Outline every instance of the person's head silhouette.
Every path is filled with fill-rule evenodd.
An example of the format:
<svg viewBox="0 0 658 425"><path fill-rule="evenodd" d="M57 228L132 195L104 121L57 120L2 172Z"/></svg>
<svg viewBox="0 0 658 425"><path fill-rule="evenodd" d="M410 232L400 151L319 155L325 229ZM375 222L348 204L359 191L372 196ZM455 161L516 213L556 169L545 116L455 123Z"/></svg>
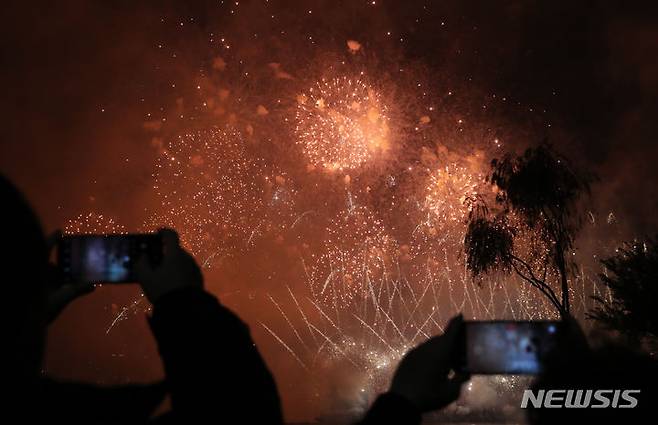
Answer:
<svg viewBox="0 0 658 425"><path fill-rule="evenodd" d="M46 321L46 287L48 268L48 249L41 225L33 210L18 189L4 176L0 175L0 204L3 211L4 223L0 253L0 279L2 283L1 295L3 299L0 319L6 328L3 338L9 360L6 367L6 377L12 381L26 384L39 376L44 345Z"/></svg>

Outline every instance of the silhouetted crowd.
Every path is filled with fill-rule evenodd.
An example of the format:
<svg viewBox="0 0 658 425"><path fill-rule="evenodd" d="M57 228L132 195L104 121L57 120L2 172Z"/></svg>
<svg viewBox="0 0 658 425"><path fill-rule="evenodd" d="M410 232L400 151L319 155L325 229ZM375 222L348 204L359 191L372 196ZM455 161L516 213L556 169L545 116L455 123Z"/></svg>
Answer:
<svg viewBox="0 0 658 425"><path fill-rule="evenodd" d="M162 423L283 424L280 399L275 382L252 339L246 324L204 289L202 274L194 258L180 246L176 231L162 229L163 259L157 266L141 260L136 266L137 280L153 308L148 320L164 365L165 379L155 384L102 387L89 384L57 381L44 375L41 365L47 327L71 301L93 290L93 286L64 283L56 266L50 262L51 252L59 236L46 237L34 212L20 192L4 177L0 176L0 194L5 226L1 251L3 350L6 354L3 398L6 418L15 423ZM580 423L649 423L652 403L657 402L655 389L658 370L655 360L645 354L614 346L591 350L577 322L567 319L565 332L554 353L546 361L546 369L534 380L533 389L640 389L637 408L528 408L528 419L531 424ZM459 315L451 320L443 334L432 338L407 353L398 366L388 391L376 399L358 424L420 424L424 413L444 408L458 399L462 385L470 379L469 375L454 369L454 361L464 319ZM154 413L166 397L170 398L170 411L160 414Z"/></svg>

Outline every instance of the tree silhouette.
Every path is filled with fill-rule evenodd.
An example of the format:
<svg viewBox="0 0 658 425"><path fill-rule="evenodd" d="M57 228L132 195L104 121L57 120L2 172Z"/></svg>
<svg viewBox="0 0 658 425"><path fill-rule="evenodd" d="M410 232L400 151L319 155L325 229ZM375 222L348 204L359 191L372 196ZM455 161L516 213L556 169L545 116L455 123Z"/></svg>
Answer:
<svg viewBox="0 0 658 425"><path fill-rule="evenodd" d="M598 321L608 328L640 336L658 337L658 235L653 238L641 243L630 243L617 250L617 254L601 261L605 268L605 272L600 275L601 282L610 290L611 298L607 300L600 296L592 297L599 303L587 316Z"/></svg>
<svg viewBox="0 0 658 425"><path fill-rule="evenodd" d="M591 176L578 170L564 157L555 152L550 145L545 143L537 147L527 149L522 156L505 155L501 160L493 160L487 181L496 191L495 202L490 206L481 198L473 200L468 226L464 241L468 268L476 276L492 271L513 271L525 281L543 293L562 316L569 313L569 275L573 265L569 260L567 254L573 247L574 240L582 222L582 214L579 210L579 202L590 190ZM554 290L556 286L560 288L559 297ZM524 234L524 238L516 237Z"/></svg>

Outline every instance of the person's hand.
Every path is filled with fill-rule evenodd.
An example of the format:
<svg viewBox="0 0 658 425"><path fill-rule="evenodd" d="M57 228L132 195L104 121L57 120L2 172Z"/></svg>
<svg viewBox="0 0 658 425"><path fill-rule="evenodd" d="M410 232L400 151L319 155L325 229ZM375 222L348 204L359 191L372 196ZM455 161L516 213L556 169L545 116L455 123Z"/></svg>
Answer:
<svg viewBox="0 0 658 425"><path fill-rule="evenodd" d="M52 323L66 307L74 300L81 296L92 292L96 287L92 284L79 284L63 283L64 280L61 272L55 264L48 263L45 273L46 302L46 319L48 323ZM48 251L50 254L63 234L61 230L57 230L46 239Z"/></svg>
<svg viewBox="0 0 658 425"><path fill-rule="evenodd" d="M190 287L203 287L203 280L201 271L193 257L180 246L178 235L173 229L161 229L159 233L162 239L163 249L162 263L155 265L150 264L149 260L144 256L136 263L135 270L137 280L142 287L144 293L150 302L154 303L164 295L181 288Z"/></svg>
<svg viewBox="0 0 658 425"><path fill-rule="evenodd" d="M412 403L422 412L440 409L446 406L458 398L462 384L471 378L467 375L451 372L451 367L457 347L459 332L463 325L463 317L459 315L451 320L443 335L436 336L410 351L401 361L394 375L390 391L404 397Z"/></svg>

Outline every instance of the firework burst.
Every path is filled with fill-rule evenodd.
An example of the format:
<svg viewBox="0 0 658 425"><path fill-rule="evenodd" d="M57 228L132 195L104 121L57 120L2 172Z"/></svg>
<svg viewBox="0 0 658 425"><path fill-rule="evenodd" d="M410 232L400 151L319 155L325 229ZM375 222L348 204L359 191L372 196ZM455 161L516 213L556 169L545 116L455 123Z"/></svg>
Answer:
<svg viewBox="0 0 658 425"><path fill-rule="evenodd" d="M464 223L469 211L468 200L478 196L478 188L483 182L482 175L472 173L465 167L454 164L449 164L438 168L429 176L424 203L424 207L430 214L433 219L446 226L451 225L464 227Z"/></svg>
<svg viewBox="0 0 658 425"><path fill-rule="evenodd" d="M311 165L327 170L352 170L363 166L376 155L387 150L389 145L389 120L386 106L375 89L359 78L340 77L329 79L322 79L297 97L296 121L295 132L299 144Z"/></svg>
<svg viewBox="0 0 658 425"><path fill-rule="evenodd" d="M247 245L253 240L252 236L259 227L266 201L265 196L268 178L260 159L247 155L241 133L233 129L221 129L216 127L183 134L173 139L158 158L154 189L161 203L157 214L148 219L147 228L167 226L177 229L185 246L205 260L224 255L234 250Z"/></svg>

